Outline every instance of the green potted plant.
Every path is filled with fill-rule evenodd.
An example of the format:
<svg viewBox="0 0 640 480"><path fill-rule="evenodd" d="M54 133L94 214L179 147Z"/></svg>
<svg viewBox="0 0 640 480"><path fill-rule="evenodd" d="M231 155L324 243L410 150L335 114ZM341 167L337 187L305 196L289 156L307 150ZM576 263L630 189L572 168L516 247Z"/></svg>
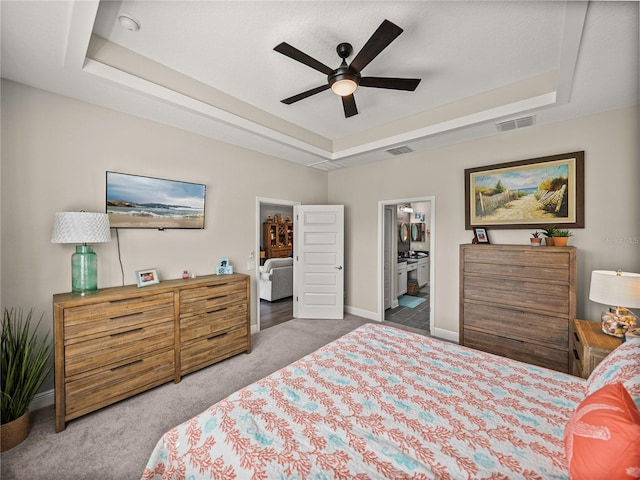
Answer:
<svg viewBox="0 0 640 480"><path fill-rule="evenodd" d="M540 246L542 241L541 234L542 236L542 232L537 231L533 232L532 232L530 240L532 246Z"/></svg>
<svg viewBox="0 0 640 480"><path fill-rule="evenodd" d="M548 246L553 246L554 244L554 240L553 236L556 229L555 225L553 226L552 226L542 230L542 231L546 238L545 239L545 244Z"/></svg>
<svg viewBox="0 0 640 480"><path fill-rule="evenodd" d="M32 309L25 315L22 309L8 309L4 308L0 338L0 384L1 388L0 397L0 412L1 418L0 435L0 451L4 451L21 443L29 435L29 406L52 367L50 360L52 346L48 340L48 333L43 337L37 336L37 330L43 317L32 327Z"/></svg>
<svg viewBox="0 0 640 480"><path fill-rule="evenodd" d="M569 238L573 234L569 230L563 229L555 229L553 233L554 246L566 246Z"/></svg>

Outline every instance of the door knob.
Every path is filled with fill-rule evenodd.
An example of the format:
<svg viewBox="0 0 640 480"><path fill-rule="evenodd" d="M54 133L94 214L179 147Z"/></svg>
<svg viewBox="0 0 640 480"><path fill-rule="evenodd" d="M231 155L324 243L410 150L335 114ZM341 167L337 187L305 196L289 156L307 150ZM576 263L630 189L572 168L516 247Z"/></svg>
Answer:
<svg viewBox="0 0 640 480"><path fill-rule="evenodd" d="M343 267L341 266L336 266L335 268L338 270L342 270Z"/></svg>

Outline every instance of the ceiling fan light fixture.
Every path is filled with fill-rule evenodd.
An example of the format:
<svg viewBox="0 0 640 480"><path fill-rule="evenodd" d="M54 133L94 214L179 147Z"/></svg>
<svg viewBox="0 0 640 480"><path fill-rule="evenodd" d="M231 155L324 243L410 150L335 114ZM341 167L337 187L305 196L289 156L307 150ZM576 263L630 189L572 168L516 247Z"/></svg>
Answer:
<svg viewBox="0 0 640 480"><path fill-rule="evenodd" d="M336 95L341 96L347 96L352 94L357 89L358 85L354 80L348 79L343 79L335 82L331 85L331 89Z"/></svg>

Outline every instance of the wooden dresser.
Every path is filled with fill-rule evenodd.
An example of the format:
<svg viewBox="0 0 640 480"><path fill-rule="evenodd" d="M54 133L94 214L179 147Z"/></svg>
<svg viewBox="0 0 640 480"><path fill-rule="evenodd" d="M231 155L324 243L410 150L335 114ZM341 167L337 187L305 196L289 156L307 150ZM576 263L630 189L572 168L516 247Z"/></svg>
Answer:
<svg viewBox="0 0 640 480"><path fill-rule="evenodd" d="M460 344L499 355L564 372L569 372L569 336L570 322L575 318L576 306L576 251L574 247L537 247L513 245L460 245Z"/></svg>
<svg viewBox="0 0 640 480"><path fill-rule="evenodd" d="M242 274L212 275L186 280L170 280L142 288L133 285L102 289L91 295L79 296L66 293L53 296L54 311L56 431L64 430L67 421L170 381L180 382L181 376L242 352L250 352L250 318L249 309L250 289L249 276Z"/></svg>

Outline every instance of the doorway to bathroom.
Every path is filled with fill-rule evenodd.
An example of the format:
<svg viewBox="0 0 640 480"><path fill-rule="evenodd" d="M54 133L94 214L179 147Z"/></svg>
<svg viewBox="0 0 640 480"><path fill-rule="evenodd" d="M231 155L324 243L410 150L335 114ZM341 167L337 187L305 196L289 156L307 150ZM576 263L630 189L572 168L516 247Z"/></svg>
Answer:
<svg viewBox="0 0 640 480"><path fill-rule="evenodd" d="M434 314L434 256L435 196L390 200L379 202L379 257L379 305L380 319L429 332L433 329L432 321Z"/></svg>

